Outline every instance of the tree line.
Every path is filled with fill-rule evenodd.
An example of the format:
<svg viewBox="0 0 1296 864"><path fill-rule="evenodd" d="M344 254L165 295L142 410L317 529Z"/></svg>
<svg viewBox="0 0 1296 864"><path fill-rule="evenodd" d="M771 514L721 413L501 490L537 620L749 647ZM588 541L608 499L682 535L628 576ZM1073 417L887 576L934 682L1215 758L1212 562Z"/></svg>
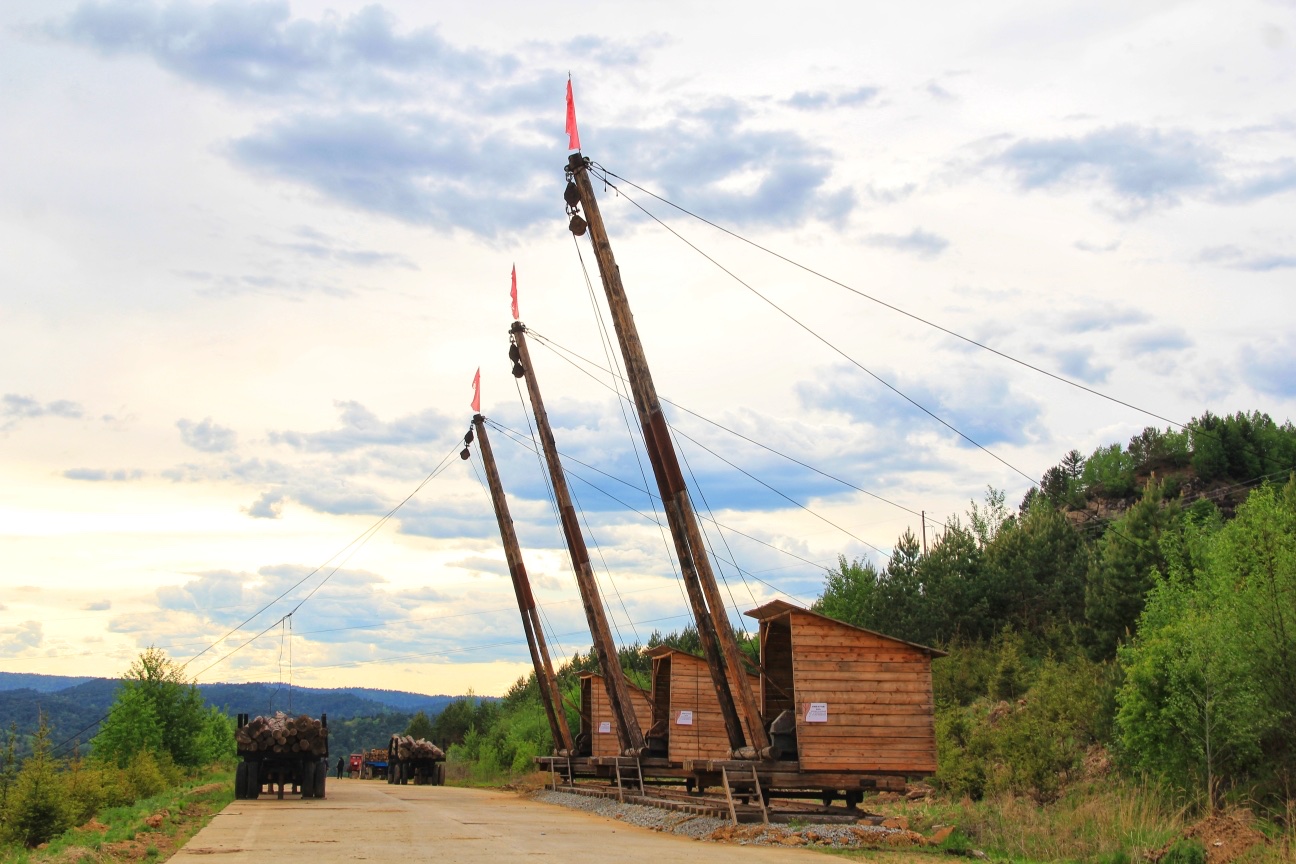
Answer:
<svg viewBox="0 0 1296 864"><path fill-rule="evenodd" d="M1155 778L1170 794L1211 806L1232 795L1284 807L1296 777L1296 483L1296 433L1290 423L1276 424L1265 414L1241 412L1221 418L1207 413L1181 430L1146 429L1127 444L1098 447L1087 459L1071 450L1013 510L994 489L962 519L952 517L925 553L910 531L899 538L885 566L843 558L827 576L816 610L847 622L951 651L934 666L941 768L937 779L948 791L976 796L1008 789L1049 801L1095 746L1111 756L1118 767ZM1095 510L1120 514L1097 519Z"/></svg>

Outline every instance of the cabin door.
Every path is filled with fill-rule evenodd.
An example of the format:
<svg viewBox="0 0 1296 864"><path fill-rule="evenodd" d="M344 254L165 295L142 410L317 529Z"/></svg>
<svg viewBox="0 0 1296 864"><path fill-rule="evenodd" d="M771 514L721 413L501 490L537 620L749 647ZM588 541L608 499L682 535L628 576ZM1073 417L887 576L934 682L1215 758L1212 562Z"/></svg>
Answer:
<svg viewBox="0 0 1296 864"><path fill-rule="evenodd" d="M794 682L791 624L790 615L784 615L761 621L761 695L763 716L769 720L771 743L781 751L780 759L797 759L796 722L796 698Z"/></svg>

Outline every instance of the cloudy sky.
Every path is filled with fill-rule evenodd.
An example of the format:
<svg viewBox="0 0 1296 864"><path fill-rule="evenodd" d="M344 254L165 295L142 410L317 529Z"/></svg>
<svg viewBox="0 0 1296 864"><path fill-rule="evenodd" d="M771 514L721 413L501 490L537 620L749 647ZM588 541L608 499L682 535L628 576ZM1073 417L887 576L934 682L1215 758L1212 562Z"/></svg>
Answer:
<svg viewBox="0 0 1296 864"><path fill-rule="evenodd" d="M557 654L590 644L507 356L509 268L517 264L522 318L621 641L682 627L686 608L616 395L586 277L598 278L586 238L574 244L562 206L564 82L573 78L584 153L613 176L597 189L650 362L673 423L736 610L779 595L810 603L837 556L882 558L926 510L931 532L994 486L1014 501L1067 450L1092 448L1210 411L1265 410L1281 422L1295 414L1296 3L1282 2L799 4L643 2L619 3L205 2L10 0L0 14L0 670L114 676L147 644L163 646L200 679L499 694L529 665L478 458L458 460L477 366L494 447ZM1052 378L965 341L973 340L1073 383Z"/></svg>

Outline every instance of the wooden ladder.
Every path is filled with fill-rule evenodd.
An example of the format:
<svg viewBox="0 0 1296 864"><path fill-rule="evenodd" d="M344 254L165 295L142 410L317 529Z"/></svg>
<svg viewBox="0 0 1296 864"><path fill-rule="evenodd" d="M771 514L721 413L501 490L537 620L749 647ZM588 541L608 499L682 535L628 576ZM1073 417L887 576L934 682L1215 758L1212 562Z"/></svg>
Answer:
<svg viewBox="0 0 1296 864"><path fill-rule="evenodd" d="M551 786L554 791L559 790L559 782L561 778L563 786L574 786L574 771L572 766L570 756L564 759L554 758L550 760L551 778Z"/></svg>
<svg viewBox="0 0 1296 864"><path fill-rule="evenodd" d="M618 800L623 802L626 789L626 783L630 782L634 784L630 789L633 793L636 787L639 794L644 795L644 787L640 759L636 758L621 757L616 759L616 776L618 791Z"/></svg>
<svg viewBox="0 0 1296 864"><path fill-rule="evenodd" d="M754 798L761 811L763 824L769 825L768 810L762 792L759 779L755 765L750 765L751 777L732 777L725 766L721 767L722 779L725 790L730 819L734 826L738 825L737 815L734 803L734 795L747 796Z"/></svg>

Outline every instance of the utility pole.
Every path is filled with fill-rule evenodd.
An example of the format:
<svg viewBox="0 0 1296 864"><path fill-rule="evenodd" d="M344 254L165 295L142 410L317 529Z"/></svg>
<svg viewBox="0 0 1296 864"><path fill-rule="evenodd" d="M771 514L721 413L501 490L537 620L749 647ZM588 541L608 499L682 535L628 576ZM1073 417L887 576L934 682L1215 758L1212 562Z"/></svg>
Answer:
<svg viewBox="0 0 1296 864"><path fill-rule="evenodd" d="M605 688L617 725L623 755L638 756L646 749L645 738L637 719L593 571L587 547L582 535L529 353L523 323L515 321L510 331L516 351L514 373L521 372L525 380L559 512L561 524L571 558L583 605L603 674Z"/></svg>
<svg viewBox="0 0 1296 864"><path fill-rule="evenodd" d="M570 227L579 236L588 227L647 447L697 625L734 757L748 759L767 756L771 751L758 704L750 686L702 538L700 527L687 495L687 489L616 264L590 180L587 160L578 152L570 156L567 171L570 178L565 198L573 215ZM752 739L749 747L738 712L745 718ZM574 212L578 206L584 209L584 219Z"/></svg>
<svg viewBox="0 0 1296 864"><path fill-rule="evenodd" d="M923 554L925 558L927 555L927 527L925 517L925 508L921 513L920 517L922 526L922 534Z"/></svg>
<svg viewBox="0 0 1296 864"><path fill-rule="evenodd" d="M484 416L476 413L473 422L487 476L489 490L497 518L505 551L507 564L515 591L542 699L551 729L557 755L565 756L574 753L573 741L563 708L561 696L545 641L542 627L522 557L520 547L484 424ZM465 444L472 443L470 437L465 440Z"/></svg>

